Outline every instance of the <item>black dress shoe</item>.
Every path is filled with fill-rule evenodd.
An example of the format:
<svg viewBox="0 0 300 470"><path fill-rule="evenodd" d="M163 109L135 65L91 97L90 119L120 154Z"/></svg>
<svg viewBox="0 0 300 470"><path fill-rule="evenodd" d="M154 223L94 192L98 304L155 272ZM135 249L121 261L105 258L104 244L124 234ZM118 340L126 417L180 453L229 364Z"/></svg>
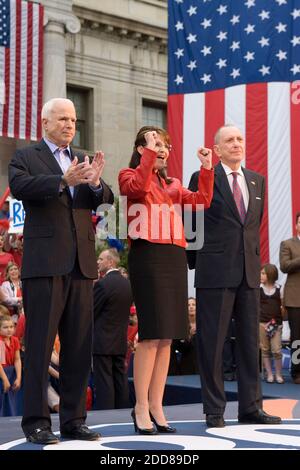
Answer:
<svg viewBox="0 0 300 470"><path fill-rule="evenodd" d="M223 415L206 414L206 424L208 428L215 427L222 428L220 427L225 427L225 422L223 416Z"/></svg>
<svg viewBox="0 0 300 470"><path fill-rule="evenodd" d="M159 425L156 421L150 411L150 416L151 420L154 424L156 427L158 432L161 433L175 433L177 432L176 428L172 427L168 425Z"/></svg>
<svg viewBox="0 0 300 470"><path fill-rule="evenodd" d="M34 444L45 445L53 444L57 444L59 441L58 436L54 435L50 429L49 429L38 428L33 431L27 437L27 441Z"/></svg>
<svg viewBox="0 0 300 470"><path fill-rule="evenodd" d="M281 424L281 418L277 416L273 416L268 414L261 409L260 409L256 411L255 412L242 415L238 417L238 421L241 423L248 424L271 424L269 425L277 424Z"/></svg>
<svg viewBox="0 0 300 470"><path fill-rule="evenodd" d="M131 413L131 416L133 420L135 432L140 434L141 435L156 435L157 433L157 431L153 428L155 427L149 428L139 428L137 424L135 410L133 409Z"/></svg>
<svg viewBox="0 0 300 470"><path fill-rule="evenodd" d="M67 430L62 429L61 432L61 437L66 439L90 441L99 440L101 437L100 433L96 432L90 430L87 425L81 424L79 424Z"/></svg>

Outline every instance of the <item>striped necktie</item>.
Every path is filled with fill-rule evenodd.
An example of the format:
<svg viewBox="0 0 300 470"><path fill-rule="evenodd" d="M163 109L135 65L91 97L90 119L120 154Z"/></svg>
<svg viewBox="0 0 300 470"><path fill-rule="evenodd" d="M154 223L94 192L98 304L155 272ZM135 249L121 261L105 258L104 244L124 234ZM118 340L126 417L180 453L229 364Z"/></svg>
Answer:
<svg viewBox="0 0 300 470"><path fill-rule="evenodd" d="M232 190L233 195L242 223L244 224L245 219L246 215L246 210L243 197L242 192L237 180L238 173L236 172L232 172L233 179Z"/></svg>
<svg viewBox="0 0 300 470"><path fill-rule="evenodd" d="M71 164L71 160L70 158L69 151L65 148L58 148L57 151L58 151L59 157L60 166L63 172L64 175L69 168ZM74 192L74 188L73 186L69 186L69 189L71 193L72 197L73 197Z"/></svg>

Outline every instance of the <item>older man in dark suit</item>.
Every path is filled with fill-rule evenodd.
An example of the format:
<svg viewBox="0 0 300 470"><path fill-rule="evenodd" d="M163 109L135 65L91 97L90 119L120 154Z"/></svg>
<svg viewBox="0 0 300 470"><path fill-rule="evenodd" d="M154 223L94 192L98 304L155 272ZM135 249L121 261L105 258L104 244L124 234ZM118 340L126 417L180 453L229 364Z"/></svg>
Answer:
<svg viewBox="0 0 300 470"><path fill-rule="evenodd" d="M238 127L225 125L216 132L214 150L220 160L215 169L215 182L213 199L210 208L204 211L204 246L196 253L195 268L195 284L197 295L197 331L199 342L199 356L204 410L208 427L221 427L225 425L223 416L226 404L226 399L222 374L222 356L225 338L232 315L235 319L236 329L236 354L239 401L238 420L242 423L277 424L281 421L279 417L270 416L262 410L262 400L259 371L259 352L258 337L260 262L259 229L263 211L265 186L263 176L241 167L241 163L244 158L244 139ZM196 172L191 178L190 189L195 190L198 176ZM212 150L202 149L206 153Z"/></svg>
<svg viewBox="0 0 300 470"><path fill-rule="evenodd" d="M129 321L130 307L133 301L131 288L129 280L122 275L118 268L120 261L119 255L115 249L109 249L101 252L98 258L98 265L99 273L103 276L94 284L94 330L93 353L93 363L94 381L96 392L95 409L110 409L125 408L129 406L128 385L128 381L125 364L125 360L127 351L127 332Z"/></svg>
<svg viewBox="0 0 300 470"><path fill-rule="evenodd" d="M86 393L91 361L93 301L93 278L97 277L94 235L91 218L91 210L96 208L102 203L113 203L113 194L101 178L104 164L103 152L97 152L91 164L87 156L79 155L75 156L70 144L75 134L76 113L73 103L69 100L57 98L45 103L42 112L42 120L45 136L42 141L16 152L9 166L9 183L12 194L18 199L22 200L26 214L24 230L24 253L22 269L24 309L26 316L24 413L21 425L28 441L38 444L51 444L59 441L52 432L47 400L47 387L48 369L55 336L58 330L61 343L60 364L60 428L62 437L71 439L94 440L100 438L99 434L89 430L85 424L86 416Z"/></svg>

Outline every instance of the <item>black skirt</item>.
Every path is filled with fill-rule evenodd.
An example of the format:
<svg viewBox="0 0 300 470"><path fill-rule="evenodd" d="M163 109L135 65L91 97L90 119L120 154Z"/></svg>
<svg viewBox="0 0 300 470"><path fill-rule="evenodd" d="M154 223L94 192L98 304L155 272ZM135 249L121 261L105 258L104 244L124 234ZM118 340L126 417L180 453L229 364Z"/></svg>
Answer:
<svg viewBox="0 0 300 470"><path fill-rule="evenodd" d="M133 241L129 253L129 273L138 319L138 330L139 340L152 339L181 339L188 337L187 276L187 267L186 256L184 248L175 245L153 243L139 239Z"/></svg>

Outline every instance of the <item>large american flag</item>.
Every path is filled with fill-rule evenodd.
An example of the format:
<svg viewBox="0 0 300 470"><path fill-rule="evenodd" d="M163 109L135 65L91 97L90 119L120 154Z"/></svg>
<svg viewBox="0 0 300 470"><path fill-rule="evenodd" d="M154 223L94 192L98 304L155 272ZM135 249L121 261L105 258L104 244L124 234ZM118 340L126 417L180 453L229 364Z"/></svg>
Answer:
<svg viewBox="0 0 300 470"><path fill-rule="evenodd" d="M246 143L246 157L245 166L265 176L267 184L267 197L262 228L262 260L278 264L279 246L281 240L289 238L292 234L295 223L295 213L300 210L300 90L300 42L300 0L169 0L169 74L168 125L174 149L168 166L170 175L179 176L187 186L191 175L200 166L196 157L196 149L200 144L212 148L214 132L224 123L235 124L244 132Z"/></svg>
<svg viewBox="0 0 300 470"><path fill-rule="evenodd" d="M43 6L22 0L0 0L0 135L15 138L36 140L41 137L41 124L40 115L42 103L43 37Z"/></svg>

